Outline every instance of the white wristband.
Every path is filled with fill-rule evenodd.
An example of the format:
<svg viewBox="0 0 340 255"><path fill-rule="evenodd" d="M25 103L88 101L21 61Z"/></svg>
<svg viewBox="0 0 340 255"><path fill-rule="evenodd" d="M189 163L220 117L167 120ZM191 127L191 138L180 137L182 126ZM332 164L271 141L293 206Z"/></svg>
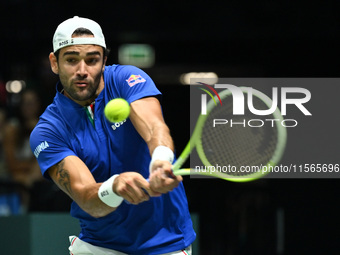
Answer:
<svg viewBox="0 0 340 255"><path fill-rule="evenodd" d="M172 165L172 163L174 159L174 154L172 150L168 147L160 145L161 146L158 146L154 149L149 167L150 174L152 169L151 168L154 161L158 160L162 160L169 161Z"/></svg>
<svg viewBox="0 0 340 255"><path fill-rule="evenodd" d="M117 207L121 204L124 199L120 196L115 193L114 192L112 188L113 188L113 185L115 178L119 176L117 173L116 175L114 175L104 182L103 182L98 191L98 195L101 201L107 205L111 207Z"/></svg>

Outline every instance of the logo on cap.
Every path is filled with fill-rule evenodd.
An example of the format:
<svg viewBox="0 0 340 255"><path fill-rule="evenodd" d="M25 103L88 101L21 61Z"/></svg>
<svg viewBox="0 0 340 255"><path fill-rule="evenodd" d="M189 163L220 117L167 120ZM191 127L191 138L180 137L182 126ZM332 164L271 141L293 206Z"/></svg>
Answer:
<svg viewBox="0 0 340 255"><path fill-rule="evenodd" d="M55 52L61 48L71 45L75 45L88 44L98 45L106 48L105 39L100 26L97 22L86 18L81 18L77 16L66 20L60 24L57 28L53 37L53 51ZM90 30L94 37L73 37L73 32L79 28L84 28Z"/></svg>

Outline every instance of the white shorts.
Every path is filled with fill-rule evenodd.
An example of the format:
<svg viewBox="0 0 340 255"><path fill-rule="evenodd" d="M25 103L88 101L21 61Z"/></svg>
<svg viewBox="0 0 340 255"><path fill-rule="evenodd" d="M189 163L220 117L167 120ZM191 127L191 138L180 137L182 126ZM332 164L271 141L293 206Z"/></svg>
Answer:
<svg viewBox="0 0 340 255"><path fill-rule="evenodd" d="M100 247L90 244L81 240L76 236L70 236L69 238L70 242L69 251L70 251L70 255L126 255L128 254L124 253L118 251ZM192 255L191 246L190 246L185 249L186 250L181 250L168 253L159 255Z"/></svg>

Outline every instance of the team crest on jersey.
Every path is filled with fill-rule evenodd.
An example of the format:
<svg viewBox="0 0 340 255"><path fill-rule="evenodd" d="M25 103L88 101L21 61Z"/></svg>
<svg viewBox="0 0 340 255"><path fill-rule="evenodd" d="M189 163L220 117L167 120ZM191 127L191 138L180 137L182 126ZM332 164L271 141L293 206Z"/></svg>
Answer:
<svg viewBox="0 0 340 255"><path fill-rule="evenodd" d="M142 83L146 81L141 75L132 75L129 77L130 78L126 80L129 86L132 87L137 84Z"/></svg>

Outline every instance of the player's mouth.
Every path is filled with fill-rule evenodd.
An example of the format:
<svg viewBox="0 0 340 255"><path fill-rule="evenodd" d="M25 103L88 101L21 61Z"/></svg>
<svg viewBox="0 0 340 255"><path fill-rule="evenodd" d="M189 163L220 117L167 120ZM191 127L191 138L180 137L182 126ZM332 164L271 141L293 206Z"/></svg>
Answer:
<svg viewBox="0 0 340 255"><path fill-rule="evenodd" d="M88 82L84 81L78 81L74 83L77 87L81 88L86 87L88 86Z"/></svg>

